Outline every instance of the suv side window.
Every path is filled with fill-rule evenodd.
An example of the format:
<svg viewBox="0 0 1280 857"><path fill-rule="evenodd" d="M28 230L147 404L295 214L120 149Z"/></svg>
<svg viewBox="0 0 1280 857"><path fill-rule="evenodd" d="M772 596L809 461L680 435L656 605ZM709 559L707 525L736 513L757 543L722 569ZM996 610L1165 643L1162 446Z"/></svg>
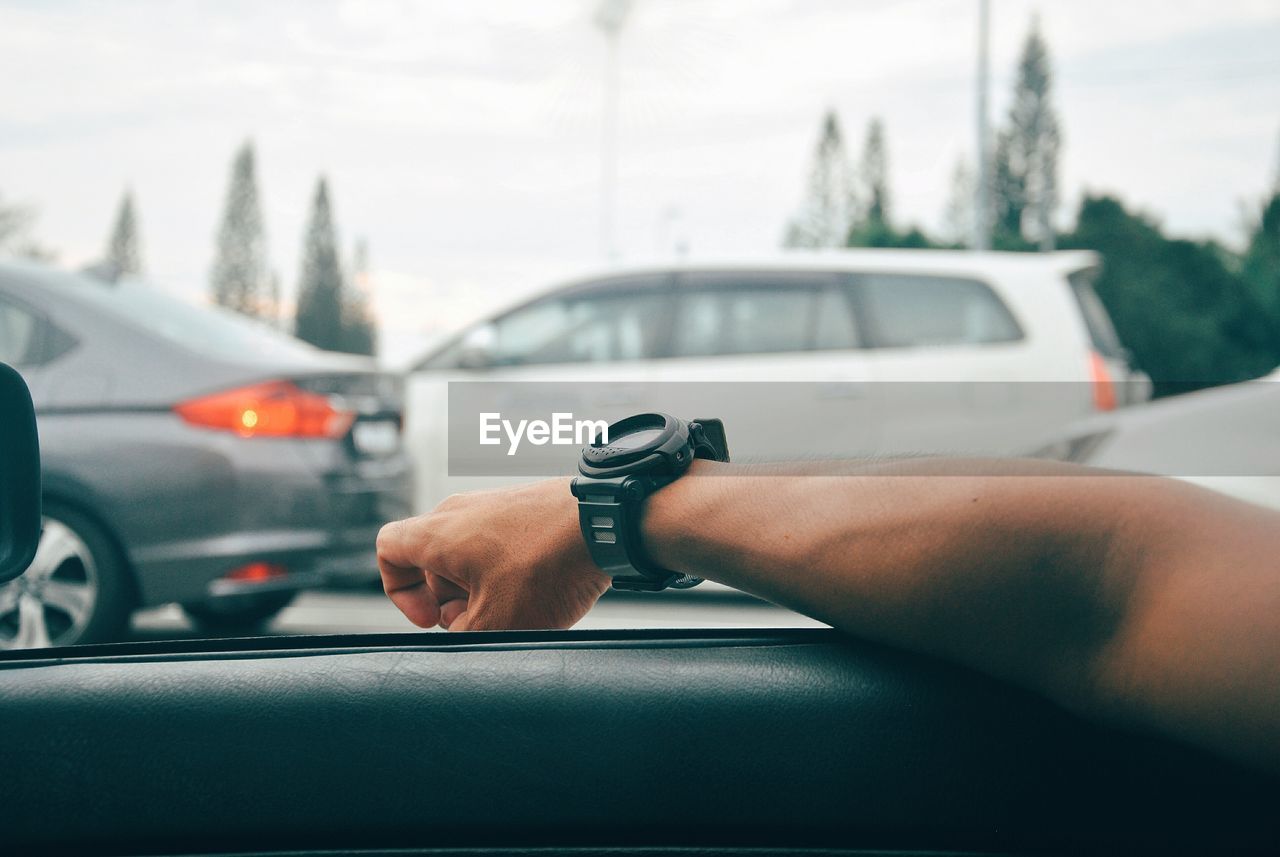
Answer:
<svg viewBox="0 0 1280 857"><path fill-rule="evenodd" d="M572 297L541 301L499 320L494 326L494 363L500 365L519 365L592 362L611 362L644 359L654 355L664 294L636 292Z"/></svg>
<svg viewBox="0 0 1280 857"><path fill-rule="evenodd" d="M662 350L670 294L664 277L628 277L589 285L532 302L494 320L471 329L451 345L423 363L421 368L442 369L463 367L470 341L481 341L491 366L610 362L651 359Z"/></svg>
<svg viewBox="0 0 1280 857"><path fill-rule="evenodd" d="M882 347L922 347L1003 343L1021 340L1024 334L1010 311L988 285L975 280L940 276L881 274L860 275L859 283L862 306L874 345Z"/></svg>
<svg viewBox="0 0 1280 857"><path fill-rule="evenodd" d="M844 292L837 289L831 275L790 273L766 274L725 272L684 274L678 292L673 357L688 357L805 351L821 348L853 348L858 344L851 308Z"/></svg>

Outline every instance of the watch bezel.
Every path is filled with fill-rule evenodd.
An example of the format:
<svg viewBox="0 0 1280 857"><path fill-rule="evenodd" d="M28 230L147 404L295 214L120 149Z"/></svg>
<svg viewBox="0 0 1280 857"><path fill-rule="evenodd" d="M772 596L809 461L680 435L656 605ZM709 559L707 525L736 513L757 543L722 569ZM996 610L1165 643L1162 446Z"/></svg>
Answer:
<svg viewBox="0 0 1280 857"><path fill-rule="evenodd" d="M600 443L598 437L582 450L579 468L580 474L593 478L604 478L642 472L670 475L686 468L694 455L686 423L668 414L657 412L650 412L631 416L612 424L608 428L610 443ZM617 439L639 431L650 430L660 427L660 435L636 449L623 449L613 446Z"/></svg>

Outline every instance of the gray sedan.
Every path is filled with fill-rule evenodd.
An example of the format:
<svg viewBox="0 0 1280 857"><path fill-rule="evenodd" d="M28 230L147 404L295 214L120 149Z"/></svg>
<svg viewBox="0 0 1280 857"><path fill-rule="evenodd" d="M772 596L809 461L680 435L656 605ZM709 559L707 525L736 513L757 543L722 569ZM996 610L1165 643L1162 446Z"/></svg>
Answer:
<svg viewBox="0 0 1280 857"><path fill-rule="evenodd" d="M380 523L406 515L411 475L400 447L400 384L366 359L323 352L250 320L220 310L192 306L136 281L106 282L26 264L0 263L0 360L17 368L30 386L39 420L44 490L44 535L31 570L19 580L0 587L0 648L58 645L121 639L134 609L176 602L208 632L241 631L265 622L285 606L297 590L336 577L377 578L371 548Z"/></svg>
<svg viewBox="0 0 1280 857"><path fill-rule="evenodd" d="M1090 418L1068 426L1053 442L1033 455L1101 467L1151 473L1180 478L1259 505L1280 509L1280 368L1269 375L1246 382L1202 390Z"/></svg>

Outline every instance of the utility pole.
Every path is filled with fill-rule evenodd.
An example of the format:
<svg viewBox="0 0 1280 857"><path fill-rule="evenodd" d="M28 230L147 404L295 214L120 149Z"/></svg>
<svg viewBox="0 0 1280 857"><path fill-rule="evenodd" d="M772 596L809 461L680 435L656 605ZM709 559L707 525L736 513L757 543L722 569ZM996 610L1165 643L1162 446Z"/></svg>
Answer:
<svg viewBox="0 0 1280 857"><path fill-rule="evenodd" d="M606 54L603 81L600 194L600 251L607 260L615 260L618 255L615 236L615 226L618 168L619 41L634 0L600 0L593 21L605 37Z"/></svg>
<svg viewBox="0 0 1280 857"><path fill-rule="evenodd" d="M985 251L991 248L991 160L989 136L988 100L989 78L989 0L979 0L976 110L977 114L977 162L973 220L974 228L972 246L975 251Z"/></svg>
<svg viewBox="0 0 1280 857"><path fill-rule="evenodd" d="M670 255L678 258L684 256L687 249L687 242L681 232L680 226L683 218L683 210L678 204L668 204L662 211L658 221L655 233L655 255L659 257Z"/></svg>

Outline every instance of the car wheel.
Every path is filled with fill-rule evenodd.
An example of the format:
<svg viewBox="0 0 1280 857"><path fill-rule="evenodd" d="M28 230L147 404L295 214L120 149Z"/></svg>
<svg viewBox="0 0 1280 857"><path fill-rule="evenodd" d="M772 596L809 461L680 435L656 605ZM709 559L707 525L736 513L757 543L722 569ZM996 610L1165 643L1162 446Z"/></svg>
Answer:
<svg viewBox="0 0 1280 857"><path fill-rule="evenodd" d="M46 503L41 539L31 565L21 577L0 586L0 649L20 649L122 640L125 634L132 609L132 590L122 558L110 538L87 517L52 503Z"/></svg>
<svg viewBox="0 0 1280 857"><path fill-rule="evenodd" d="M262 628L292 602L297 592L293 591L278 591L269 593L228 595L196 603L184 604L183 610L200 631L218 633L250 633Z"/></svg>

